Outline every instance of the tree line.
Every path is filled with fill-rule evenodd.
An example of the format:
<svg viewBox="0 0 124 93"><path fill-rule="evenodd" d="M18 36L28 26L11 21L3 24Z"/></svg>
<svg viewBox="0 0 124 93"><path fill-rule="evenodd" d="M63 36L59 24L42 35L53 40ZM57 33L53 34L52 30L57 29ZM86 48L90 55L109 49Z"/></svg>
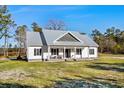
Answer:
<svg viewBox="0 0 124 93"><path fill-rule="evenodd" d="M92 36L94 41L99 45L99 52L104 53L105 52L109 53L113 53L117 54L118 53L122 53L123 55L124 51L124 30L121 30L117 28L113 27L107 29L106 30L103 34L102 32L97 29L93 30L91 36Z"/></svg>

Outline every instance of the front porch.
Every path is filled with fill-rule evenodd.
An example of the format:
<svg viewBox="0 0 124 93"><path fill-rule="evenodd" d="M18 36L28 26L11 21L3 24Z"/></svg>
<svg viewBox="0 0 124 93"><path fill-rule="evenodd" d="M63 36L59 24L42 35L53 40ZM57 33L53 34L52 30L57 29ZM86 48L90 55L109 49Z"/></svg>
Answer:
<svg viewBox="0 0 124 93"><path fill-rule="evenodd" d="M52 60L57 59L61 59L59 60L65 59L69 59L67 60L72 59L82 59L82 50L85 48L81 47L48 47L48 59L51 59L49 60L54 59Z"/></svg>

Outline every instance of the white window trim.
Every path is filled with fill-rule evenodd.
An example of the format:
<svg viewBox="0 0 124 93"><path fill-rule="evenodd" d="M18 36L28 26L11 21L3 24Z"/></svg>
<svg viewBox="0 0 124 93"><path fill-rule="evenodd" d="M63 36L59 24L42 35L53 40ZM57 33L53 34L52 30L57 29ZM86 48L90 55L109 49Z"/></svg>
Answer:
<svg viewBox="0 0 124 93"><path fill-rule="evenodd" d="M95 49L91 48L89 50L89 55L95 55ZM93 50L94 51L93 54L90 54L90 50Z"/></svg>
<svg viewBox="0 0 124 93"><path fill-rule="evenodd" d="M42 48L34 48L34 56L41 56L42 54ZM35 52L36 52L36 53L35 54Z"/></svg>
<svg viewBox="0 0 124 93"><path fill-rule="evenodd" d="M50 50L52 56L53 55L58 55L59 53L59 49L58 48L50 48L52 49ZM51 51L51 50L54 49L52 50L56 50L56 51ZM57 51L57 49L58 49L58 54ZM52 53L53 52L55 53Z"/></svg>
<svg viewBox="0 0 124 93"><path fill-rule="evenodd" d="M80 49L82 48L76 48L76 55L82 55L82 49ZM77 54L77 51L78 49L80 50L80 54L79 52L79 50Z"/></svg>

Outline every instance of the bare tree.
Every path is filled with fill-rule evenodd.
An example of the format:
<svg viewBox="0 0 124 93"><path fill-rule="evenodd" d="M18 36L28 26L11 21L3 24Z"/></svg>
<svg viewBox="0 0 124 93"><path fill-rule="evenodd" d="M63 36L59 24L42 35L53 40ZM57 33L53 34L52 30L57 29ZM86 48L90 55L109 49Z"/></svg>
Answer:
<svg viewBox="0 0 124 93"><path fill-rule="evenodd" d="M21 25L23 26L18 26L15 32L16 32L16 38L15 38L18 42L19 49L18 54L19 59L21 55L21 48L24 48L24 51L26 51L25 47L26 49L26 41L25 43L26 39L26 32L28 28L26 25Z"/></svg>
<svg viewBox="0 0 124 93"><path fill-rule="evenodd" d="M60 20L49 20L45 28L45 29L54 30L67 30L67 28L64 21Z"/></svg>

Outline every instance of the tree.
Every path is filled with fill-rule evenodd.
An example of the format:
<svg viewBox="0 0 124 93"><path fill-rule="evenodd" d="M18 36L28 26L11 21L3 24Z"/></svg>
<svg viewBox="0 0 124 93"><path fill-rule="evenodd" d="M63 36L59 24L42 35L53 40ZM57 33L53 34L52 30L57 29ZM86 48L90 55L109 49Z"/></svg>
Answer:
<svg viewBox="0 0 124 93"><path fill-rule="evenodd" d="M93 29L91 36L92 36L94 41L99 45L99 51L102 53L105 47L105 38L103 34L102 33L101 34L99 30L95 29L94 31Z"/></svg>
<svg viewBox="0 0 124 93"><path fill-rule="evenodd" d="M15 22L12 20L11 15L8 10L7 7L8 6L0 6L0 39L4 38L4 56L7 56L7 50L8 46L7 42L8 38L9 38L13 37L10 35L10 33L11 29L10 31L11 27L12 27L16 26Z"/></svg>
<svg viewBox="0 0 124 93"><path fill-rule="evenodd" d="M92 31L92 34L91 34L94 40L99 46L99 51L102 52L118 53L124 53L123 50L124 52L124 31L121 31L121 30L117 28L117 29L114 27L112 27L107 29L106 28L106 32L102 34L101 32L100 34L100 31L96 29Z"/></svg>
<svg viewBox="0 0 124 93"><path fill-rule="evenodd" d="M14 45L14 48L18 48L17 45Z"/></svg>
<svg viewBox="0 0 124 93"><path fill-rule="evenodd" d="M24 48L26 53L26 48L25 50L26 46L26 36L27 26L25 25L21 25L23 26L18 26L15 32L16 32L16 38L15 39L17 40L19 48L18 55L20 58L21 54L21 48Z"/></svg>
<svg viewBox="0 0 124 93"><path fill-rule="evenodd" d="M18 46L15 44L14 46L15 54L18 55Z"/></svg>
<svg viewBox="0 0 124 93"><path fill-rule="evenodd" d="M121 44L123 41L124 43L124 31L121 31L120 34L119 38L121 39L119 40Z"/></svg>
<svg viewBox="0 0 124 93"><path fill-rule="evenodd" d="M32 28L34 32L41 32L42 30L42 28L35 22L32 23Z"/></svg>
<svg viewBox="0 0 124 93"><path fill-rule="evenodd" d="M57 20L49 20L45 28L49 30L67 30L67 28L64 22L65 21Z"/></svg>
<svg viewBox="0 0 124 93"><path fill-rule="evenodd" d="M10 42L9 47L10 48L12 48L12 44Z"/></svg>
<svg viewBox="0 0 124 93"><path fill-rule="evenodd" d="M106 31L104 35L105 35L106 39L107 43L106 41L106 46L107 52L110 52L111 50L111 53L113 49L112 49L114 45L115 47L117 43L115 39L116 33L115 34L116 28L115 27L111 27L111 28L106 29Z"/></svg>

